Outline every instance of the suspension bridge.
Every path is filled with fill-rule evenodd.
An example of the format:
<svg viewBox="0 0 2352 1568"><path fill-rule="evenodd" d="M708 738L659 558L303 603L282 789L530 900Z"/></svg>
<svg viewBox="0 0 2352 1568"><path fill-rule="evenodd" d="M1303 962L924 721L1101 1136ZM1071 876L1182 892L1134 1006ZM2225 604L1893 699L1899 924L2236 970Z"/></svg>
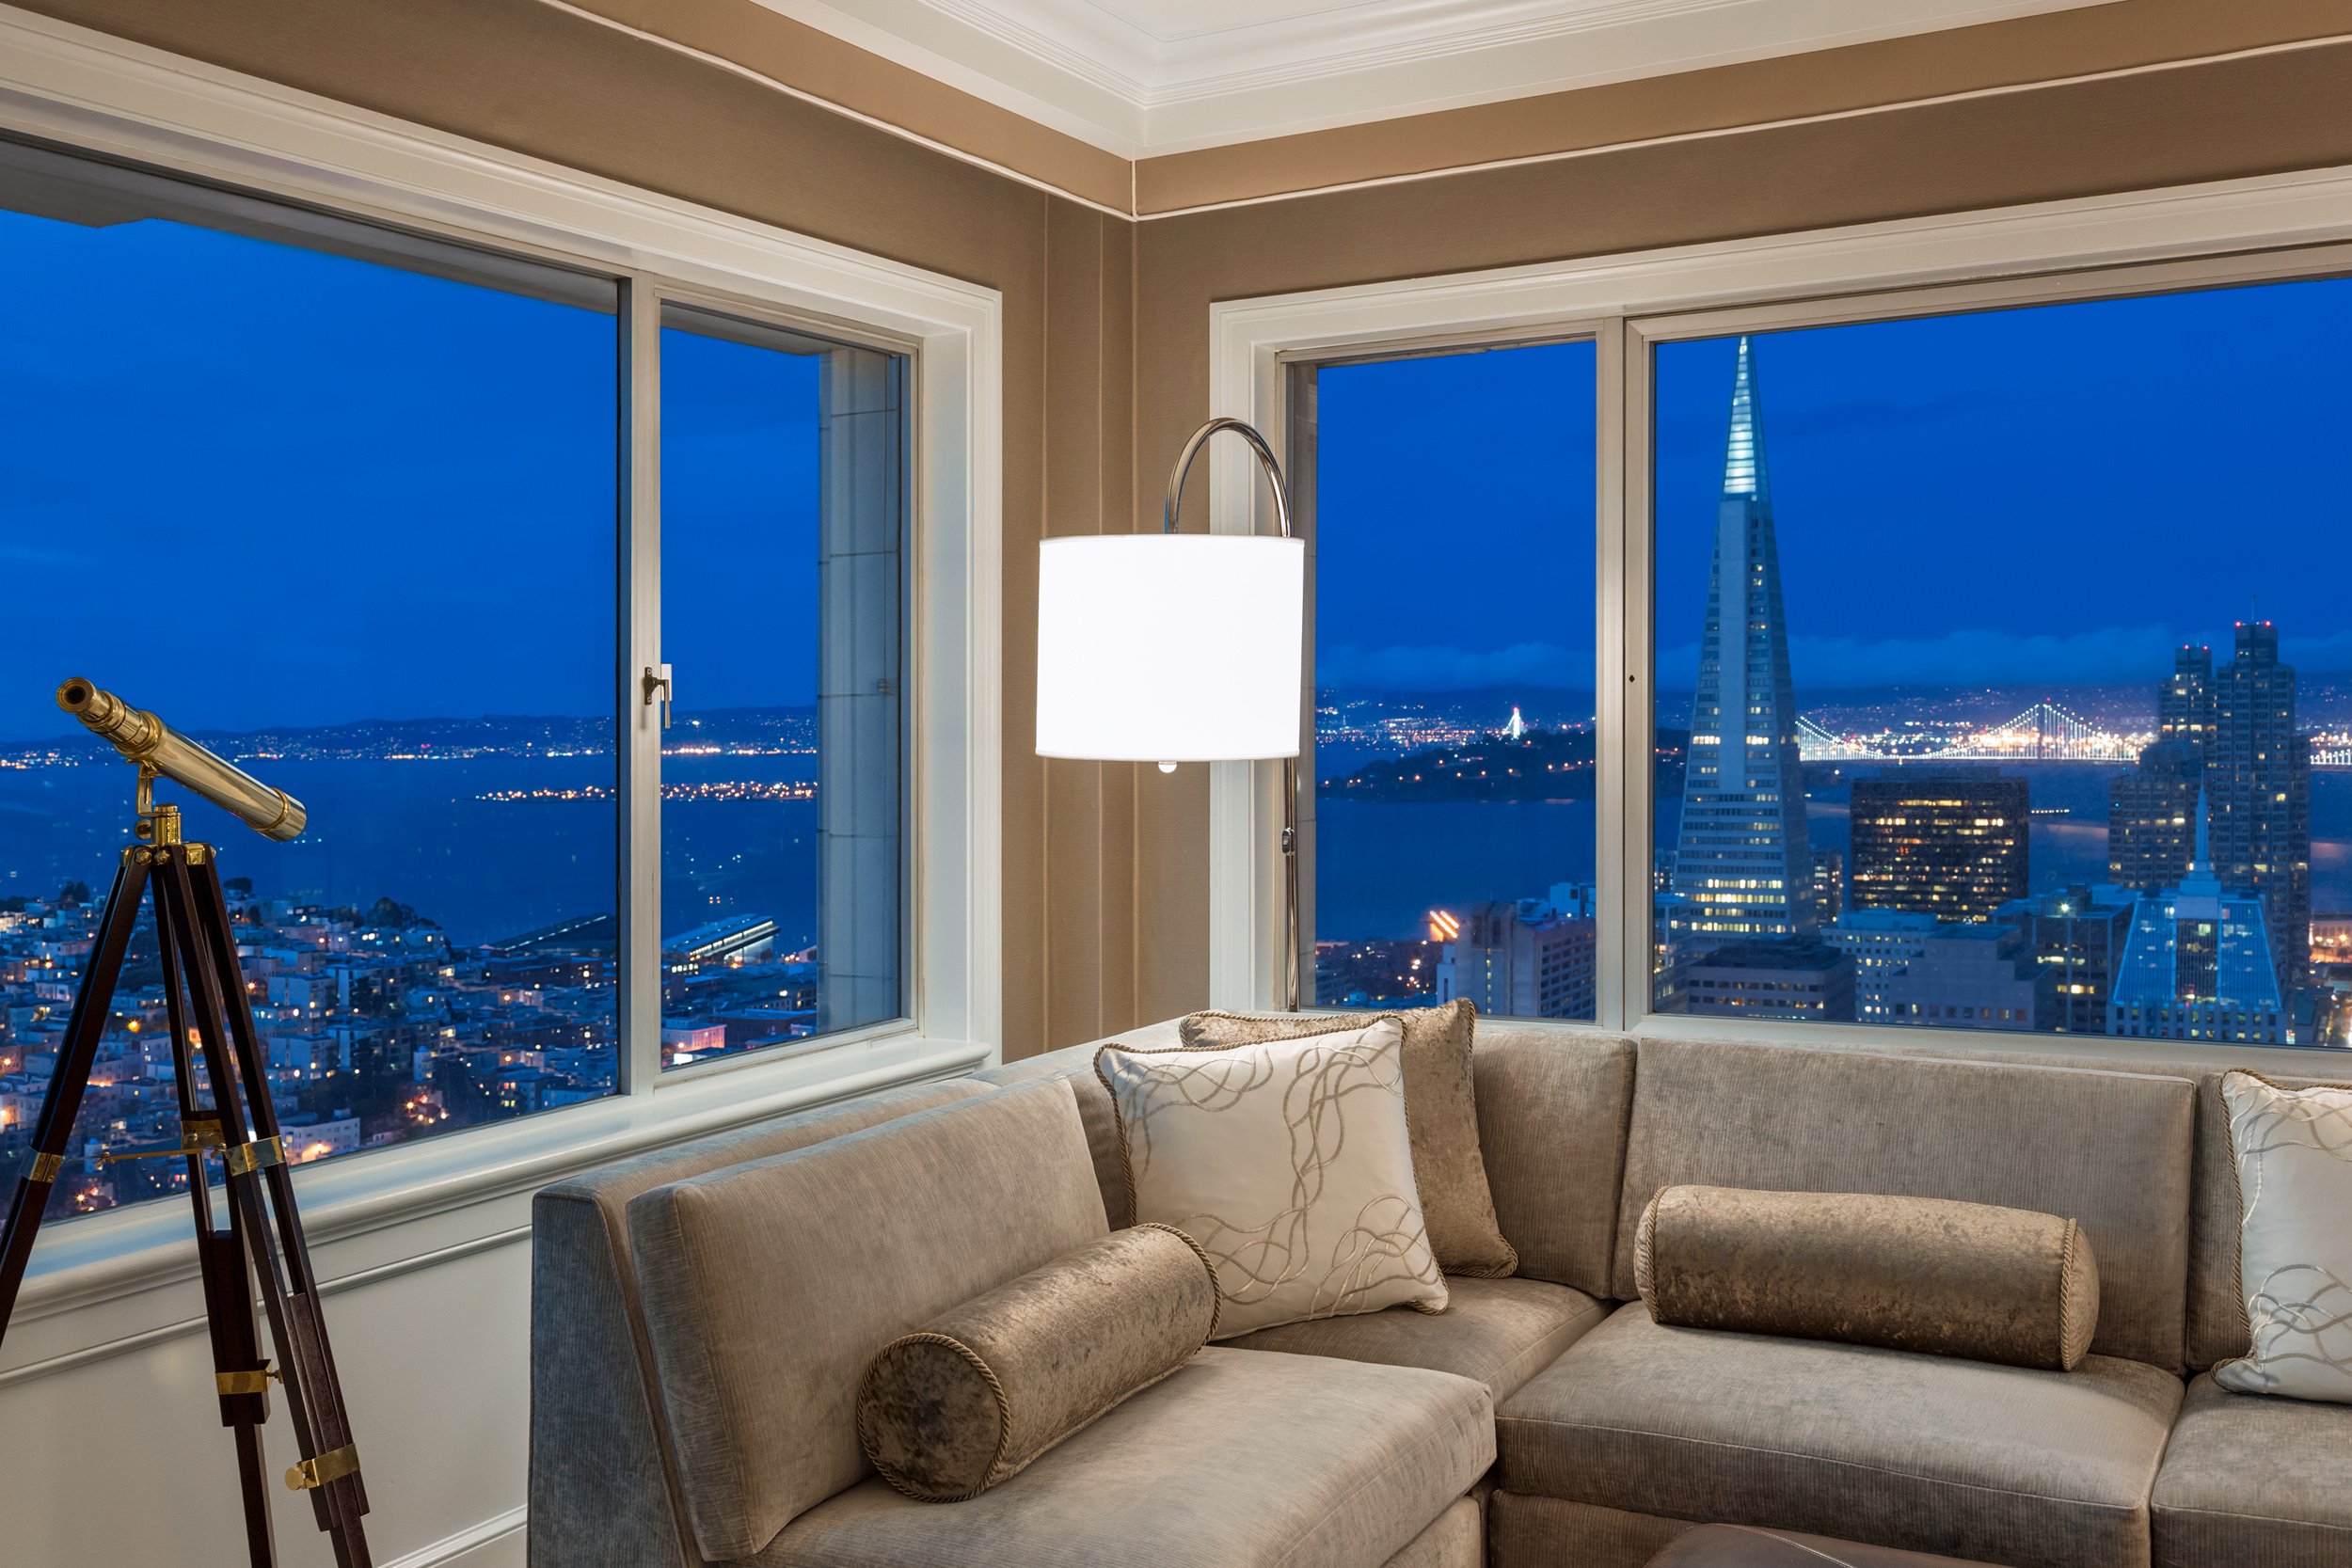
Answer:
<svg viewBox="0 0 2352 1568"><path fill-rule="evenodd" d="M1797 727L1801 756L1807 761L1918 762L1932 761L2031 762L2035 761L2134 762L2146 737L2117 735L2046 698L2001 723L1954 736L1940 744L1888 746L1872 737L1834 735L1810 718L1799 717Z"/></svg>

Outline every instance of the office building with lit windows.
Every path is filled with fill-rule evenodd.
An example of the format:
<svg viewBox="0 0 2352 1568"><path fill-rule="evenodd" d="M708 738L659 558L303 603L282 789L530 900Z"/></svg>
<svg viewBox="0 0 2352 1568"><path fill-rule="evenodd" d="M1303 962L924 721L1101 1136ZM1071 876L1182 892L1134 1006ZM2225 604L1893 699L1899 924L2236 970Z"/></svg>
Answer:
<svg viewBox="0 0 2352 1568"><path fill-rule="evenodd" d="M2041 1028L2052 1032L2100 1034L2106 1032L2114 983L2132 927L2137 900L2132 890L2110 885L2075 887L2038 895L2004 907L1995 918L2022 929L2048 989Z"/></svg>
<svg viewBox="0 0 2352 1568"><path fill-rule="evenodd" d="M2296 729L2296 672L2280 661L2278 632L2270 621L2237 623L2233 658L2216 673L2213 730L2205 778L2214 876L2225 890L2252 893L2261 899L2276 974L2286 990L2302 985L2308 973L2311 910L2311 744Z"/></svg>
<svg viewBox="0 0 2352 1568"><path fill-rule="evenodd" d="M2127 1037L2222 1041L2243 1044L2293 1044L2291 1024L2274 969L2264 902L2251 893L2227 892L2213 871L2207 834L2201 832L2190 872L2178 885L2145 894L2137 898L2109 1010L2109 1033Z"/></svg>
<svg viewBox="0 0 2352 1568"><path fill-rule="evenodd" d="M1814 860L1808 839L1796 726L1797 715L1753 345L1744 338L1739 343L1725 466L1719 501L1673 878L1663 917L1670 942L1679 953L1697 954L1713 945L1796 935L1814 929Z"/></svg>
<svg viewBox="0 0 2352 1568"><path fill-rule="evenodd" d="M1459 934L1444 943L1437 973L1437 1002L1467 998L1484 1016L1591 1019L1596 1011L1596 932L1593 890L1587 885L1562 884L1546 898L1492 901L1470 907L1459 919Z"/></svg>
<svg viewBox="0 0 2352 1568"><path fill-rule="evenodd" d="M2175 883L2186 873L2192 857L2196 832L2193 816L2204 784L2205 752L2201 745L2184 738L2166 738L2141 749L2137 768L2114 778L2108 784L2108 880L2118 887L2145 891ZM2169 698L2171 682L2163 689Z"/></svg>
<svg viewBox="0 0 2352 1568"><path fill-rule="evenodd" d="M1953 768L1901 769L1879 777L1856 780L1851 788L1850 909L1896 910L1930 914L1945 922L1979 922L2028 891L2028 784L2024 780Z"/></svg>
<svg viewBox="0 0 2352 1568"><path fill-rule="evenodd" d="M1688 1013L1704 1016L1850 1022L1855 1016L1854 961L1831 942L1816 938L1783 938L1728 944L1711 950L1689 963L1684 974Z"/></svg>

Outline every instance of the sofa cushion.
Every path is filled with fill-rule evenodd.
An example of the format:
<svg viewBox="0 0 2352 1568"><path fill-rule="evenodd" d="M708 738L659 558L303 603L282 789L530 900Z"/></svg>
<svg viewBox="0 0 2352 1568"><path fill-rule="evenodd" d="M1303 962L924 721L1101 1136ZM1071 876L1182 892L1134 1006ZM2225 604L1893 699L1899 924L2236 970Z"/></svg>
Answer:
<svg viewBox="0 0 2352 1568"><path fill-rule="evenodd" d="M1451 1305L1445 1313L1432 1316L1403 1306L1373 1313L1277 1325L1229 1341L1236 1347L1441 1370L1481 1382L1499 1404L1603 1319L1605 1307L1582 1291L1539 1280L1518 1278L1486 1279L1457 1277L1450 1282Z"/></svg>
<svg viewBox="0 0 2352 1568"><path fill-rule="evenodd" d="M1857 1192L1954 1199L2070 1216L2080 1222L2100 1263L2100 1313L2091 1351L2183 1370L2194 1086L2183 1078L1774 1046L1652 1040L1642 1043L1616 1244L1613 1295L1634 1296L1633 1240L1641 1212L1661 1185L1690 1183L1788 1191Z"/></svg>
<svg viewBox="0 0 2352 1568"><path fill-rule="evenodd" d="M1822 1537L1749 1526L1709 1525L1685 1532L1651 1561L1647 1568L1965 1568L1958 1559L1860 1544Z"/></svg>
<svg viewBox="0 0 2352 1568"><path fill-rule="evenodd" d="M1499 1415L1500 1487L1650 1515L1774 1527L2030 1568L2139 1568L2149 1553L2148 1494L2182 1390L2178 1380L2140 1362L2093 1355L2069 1374L1878 1349L1659 1325L1635 1303L1623 1307L1504 1403Z"/></svg>
<svg viewBox="0 0 2352 1568"><path fill-rule="evenodd" d="M1103 1564L1143 1562L1163 1568L1372 1568L1406 1547L1473 1485L1493 1458L1492 1405L1483 1386L1447 1374L1210 1346L1184 1369L1123 1403L997 1487L961 1504L929 1505L905 1498L876 1479L834 1497L799 1517L750 1562L760 1568L1102 1568Z"/></svg>
<svg viewBox="0 0 2352 1568"><path fill-rule="evenodd" d="M532 1204L529 1532L532 1561L540 1568L566 1568L618 1560L648 1565L693 1560L673 1452L664 1426L626 1229L626 1205L644 1191L689 1177L806 1147L990 1091L968 1079L907 1086L770 1119L612 1164L540 1190Z"/></svg>
<svg viewBox="0 0 2352 1568"><path fill-rule="evenodd" d="M1634 1096L1635 1049L1631 1040L1585 1027L1524 1020L1481 1020L1472 1062L1482 1148L1498 1223L1518 1254L1519 1275L1566 1285L1601 1299L1612 1295L1612 1261L1629 1118Z"/></svg>
<svg viewBox="0 0 2352 1568"><path fill-rule="evenodd" d="M2337 1568L2352 1560L2352 1407L2228 1392L2208 1372L2191 1383L2154 1485L2153 1502L2155 1568L2233 1568L2245 1563L2267 1568Z"/></svg>
<svg viewBox="0 0 2352 1568"><path fill-rule="evenodd" d="M1094 1059L1100 1041L1034 1055L976 1074L970 1082L1006 1088L1050 1078L1068 1082L1075 1097L1109 1225L1115 1229L1125 1229L1135 1222L1120 1142L1116 1110L1108 1091L1094 1072ZM1176 1026L1172 1022L1120 1036L1123 1042L1141 1045L1176 1044Z"/></svg>
<svg viewBox="0 0 2352 1568"><path fill-rule="evenodd" d="M723 1561L757 1552L795 1515L871 1473L855 1433L854 1410L860 1381L881 1347L941 1313L1100 1236L1107 1230L1076 1108L1066 1084L1049 1081L995 1092L812 1148L655 1188L628 1207L630 1238L689 1520L704 1557Z"/></svg>

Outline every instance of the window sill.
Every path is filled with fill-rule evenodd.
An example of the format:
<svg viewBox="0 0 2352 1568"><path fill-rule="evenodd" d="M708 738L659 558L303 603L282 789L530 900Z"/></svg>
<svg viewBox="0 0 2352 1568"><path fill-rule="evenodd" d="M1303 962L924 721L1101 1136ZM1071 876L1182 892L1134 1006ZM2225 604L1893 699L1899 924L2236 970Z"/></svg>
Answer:
<svg viewBox="0 0 2352 1568"><path fill-rule="evenodd" d="M648 1149L905 1083L956 1076L987 1064L993 1047L977 1042L929 1038L908 1032L866 1038L660 1085L648 1094L625 1095L296 1169L294 1182L313 1255L336 1243L532 1191L575 1173ZM20 1326L197 1277L189 1208L166 1197L46 1227L32 1258L13 1323ZM477 1226L434 1228L429 1252L478 1241ZM333 1270L320 1267L322 1285L332 1285Z"/></svg>

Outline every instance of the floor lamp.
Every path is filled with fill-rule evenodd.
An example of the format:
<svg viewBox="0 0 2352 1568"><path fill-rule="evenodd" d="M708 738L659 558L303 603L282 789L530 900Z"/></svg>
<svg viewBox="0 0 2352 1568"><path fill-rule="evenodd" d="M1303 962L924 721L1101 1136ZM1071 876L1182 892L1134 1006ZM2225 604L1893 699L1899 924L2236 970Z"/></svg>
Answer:
<svg viewBox="0 0 2352 1568"><path fill-rule="evenodd" d="M1283 761L1284 1000L1290 1011L1299 1007L1300 930L1296 863L1296 760L1300 752L1305 572L1304 542L1294 536L1287 480L1263 435L1240 420L1209 420L1188 440L1170 473L1161 533L1059 537L1042 542L1040 558L1036 750L1042 757L1156 762L1163 772L1186 762ZM1273 489L1279 536L1177 533L1184 478L1200 449L1220 431L1239 436L1254 452Z"/></svg>

